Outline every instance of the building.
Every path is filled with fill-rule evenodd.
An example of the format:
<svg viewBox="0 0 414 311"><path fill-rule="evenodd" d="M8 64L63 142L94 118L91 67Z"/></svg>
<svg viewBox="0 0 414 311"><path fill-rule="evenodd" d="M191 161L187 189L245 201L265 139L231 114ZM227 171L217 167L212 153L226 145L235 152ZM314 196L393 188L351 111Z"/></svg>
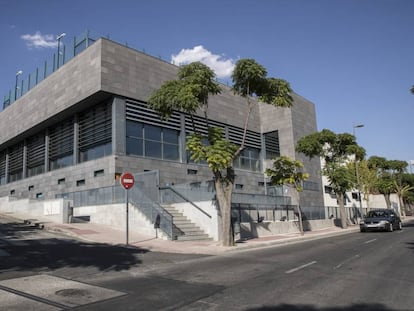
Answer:
<svg viewBox="0 0 414 311"><path fill-rule="evenodd" d="M81 51L74 47L74 57L58 66L46 77L32 85L24 95L14 97L14 103L8 97L0 116L0 197L13 196L20 198L47 199L65 193L116 185L121 174L126 171L141 172L158 169L160 185L207 181L213 179L207 165L191 163L185 149L185 136L193 130L189 116L179 112L174 113L168 121L162 121L155 112L146 107L146 98L165 81L176 78L177 66L104 38L93 40L86 38ZM293 108L278 108L263 104L254 109L250 119L245 150L235 162L236 176L235 191L249 193L268 193L268 186L263 172L271 163L271 158L280 154L302 160L311 178L305 183L301 198L301 206L323 206L323 195L319 160L310 160L295 152L295 143L300 137L316 131L315 105L295 93ZM223 93L209 98L209 122L224 129L228 139L240 144L246 106L244 100L234 95L230 89L223 85ZM201 114L194 121L201 132L207 128Z"/></svg>

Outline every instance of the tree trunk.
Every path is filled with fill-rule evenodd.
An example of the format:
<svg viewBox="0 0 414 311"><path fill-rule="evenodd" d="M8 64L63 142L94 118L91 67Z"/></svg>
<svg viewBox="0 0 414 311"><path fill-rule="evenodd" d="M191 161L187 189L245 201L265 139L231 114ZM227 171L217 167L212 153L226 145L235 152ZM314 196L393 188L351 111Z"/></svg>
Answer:
<svg viewBox="0 0 414 311"><path fill-rule="evenodd" d="M390 194L383 194L384 196L387 208L387 209L391 209L391 203Z"/></svg>
<svg viewBox="0 0 414 311"><path fill-rule="evenodd" d="M399 194L398 195L399 201L400 205L399 203L400 209L400 213L401 217L405 217L405 205L403 197Z"/></svg>
<svg viewBox="0 0 414 311"><path fill-rule="evenodd" d="M222 246L234 246L234 240L233 231L231 225L231 200L233 188L233 183L231 182L224 183L216 179L215 182L217 201L219 208L221 216L221 226L222 230L221 235L221 242Z"/></svg>
<svg viewBox="0 0 414 311"><path fill-rule="evenodd" d="M347 217L344 204L344 195L343 193L339 193L338 195L337 193L337 198L340 211L341 224L341 228L346 229L347 227Z"/></svg>

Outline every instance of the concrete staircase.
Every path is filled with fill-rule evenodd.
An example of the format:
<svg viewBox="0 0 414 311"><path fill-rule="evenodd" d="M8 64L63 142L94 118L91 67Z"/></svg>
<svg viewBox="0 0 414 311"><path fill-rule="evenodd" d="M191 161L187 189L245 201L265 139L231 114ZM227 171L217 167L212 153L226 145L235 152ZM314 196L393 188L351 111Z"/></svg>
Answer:
<svg viewBox="0 0 414 311"><path fill-rule="evenodd" d="M163 208L173 216L173 237L178 241L191 241L198 240L209 241L214 240L206 234L206 233L193 223L185 216L174 208L173 206L168 205L164 205Z"/></svg>

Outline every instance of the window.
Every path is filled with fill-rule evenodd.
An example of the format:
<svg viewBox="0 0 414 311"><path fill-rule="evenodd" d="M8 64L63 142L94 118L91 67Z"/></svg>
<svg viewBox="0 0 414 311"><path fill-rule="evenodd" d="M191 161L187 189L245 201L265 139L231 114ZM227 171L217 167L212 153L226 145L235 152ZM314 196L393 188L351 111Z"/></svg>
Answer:
<svg viewBox="0 0 414 311"><path fill-rule="evenodd" d="M272 131L274 132L269 132L264 134L264 138L266 151L266 159L272 159L276 158L280 156L280 152L279 141L278 131Z"/></svg>
<svg viewBox="0 0 414 311"><path fill-rule="evenodd" d="M240 190L242 190L244 186L243 184L235 184L235 189Z"/></svg>
<svg viewBox="0 0 414 311"><path fill-rule="evenodd" d="M196 175L198 171L194 169L187 169L187 174L190 175Z"/></svg>
<svg viewBox="0 0 414 311"><path fill-rule="evenodd" d="M0 151L0 185L1 185L5 184L6 180L6 151L2 151L1 153Z"/></svg>
<svg viewBox="0 0 414 311"><path fill-rule="evenodd" d="M112 124L111 105L108 103L102 103L79 114L79 161L84 162L106 156L112 154Z"/></svg>
<svg viewBox="0 0 414 311"><path fill-rule="evenodd" d="M59 179L58 180L58 185L65 184L65 178L61 178Z"/></svg>
<svg viewBox="0 0 414 311"><path fill-rule="evenodd" d="M74 131L73 120L74 119L70 118L49 129L49 158L50 170L53 170L73 165L73 145Z"/></svg>
<svg viewBox="0 0 414 311"><path fill-rule="evenodd" d="M77 180L76 185L79 186L77 187L82 186L86 184L84 179L80 180Z"/></svg>
<svg viewBox="0 0 414 311"><path fill-rule="evenodd" d="M98 170L94 171L94 177L97 177L104 176L104 170L102 169L100 170Z"/></svg>
<svg viewBox="0 0 414 311"><path fill-rule="evenodd" d="M27 177L38 175L44 173L45 163L45 136L43 132L39 134L31 137L27 141L27 157L26 161L27 169Z"/></svg>
<svg viewBox="0 0 414 311"><path fill-rule="evenodd" d="M37 199L39 199L43 198L43 194L41 193L37 193L36 196Z"/></svg>
<svg viewBox="0 0 414 311"><path fill-rule="evenodd" d="M127 120L126 129L126 151L128 155L134 155L171 160L179 160L179 131L133 121Z"/></svg>
<svg viewBox="0 0 414 311"><path fill-rule="evenodd" d="M34 185L30 185L28 188L28 191L32 191L34 189Z"/></svg>
<svg viewBox="0 0 414 311"><path fill-rule="evenodd" d="M20 144L15 145L10 148L9 149L9 169L8 173L9 177L8 182L13 182L19 180L23 178L23 143L18 143Z"/></svg>
<svg viewBox="0 0 414 311"><path fill-rule="evenodd" d="M324 192L328 194L332 194L331 195L335 194L332 187L328 186L324 186Z"/></svg>
<svg viewBox="0 0 414 311"><path fill-rule="evenodd" d="M248 170L253 171L259 171L260 169L260 160L259 162L260 153L258 149L250 148L245 148L234 162L234 167L240 169Z"/></svg>

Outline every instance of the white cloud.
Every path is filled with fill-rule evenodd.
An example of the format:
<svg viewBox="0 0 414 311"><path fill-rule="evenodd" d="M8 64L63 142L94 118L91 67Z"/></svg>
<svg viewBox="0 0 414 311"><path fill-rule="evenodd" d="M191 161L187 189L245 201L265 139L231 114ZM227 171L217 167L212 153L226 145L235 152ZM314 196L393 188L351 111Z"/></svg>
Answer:
<svg viewBox="0 0 414 311"><path fill-rule="evenodd" d="M203 47L204 46L199 45L194 47L191 49L183 49L176 55L172 55L172 63L178 65L187 64L193 62L199 61L204 64L210 67L216 74L218 78L226 78L230 77L234 68L235 62L231 59L227 59L223 56L214 54Z"/></svg>
<svg viewBox="0 0 414 311"><path fill-rule="evenodd" d="M22 35L21 38L25 41L27 46L30 48L40 48L38 49L45 48L53 48L57 47L57 42L55 36L51 34L47 34L43 35L38 31L36 33L32 35L28 34Z"/></svg>

